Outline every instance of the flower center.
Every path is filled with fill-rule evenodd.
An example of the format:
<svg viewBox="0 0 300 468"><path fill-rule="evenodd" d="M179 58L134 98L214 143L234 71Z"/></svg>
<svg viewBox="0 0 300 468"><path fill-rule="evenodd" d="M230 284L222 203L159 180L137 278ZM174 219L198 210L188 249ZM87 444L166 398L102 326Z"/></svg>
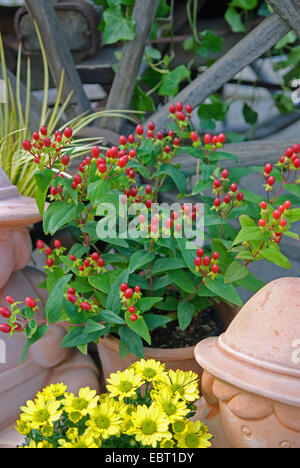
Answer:
<svg viewBox="0 0 300 468"><path fill-rule="evenodd" d="M76 410L80 410L79 411L87 408L88 404L86 400L82 398L79 397L74 399L72 407L73 406Z"/></svg>
<svg viewBox="0 0 300 468"><path fill-rule="evenodd" d="M98 428L101 429L106 429L110 426L110 422L108 417L103 415L98 417L97 417L95 421Z"/></svg>
<svg viewBox="0 0 300 468"><path fill-rule="evenodd" d="M35 419L39 422L42 422L40 423L47 421L50 415L48 411L45 409L40 409L42 410L38 410L35 415Z"/></svg>
<svg viewBox="0 0 300 468"><path fill-rule="evenodd" d="M121 391L121 392L125 393L129 392L132 388L133 386L131 382L127 381L124 381L120 382L120 387L119 387Z"/></svg>
<svg viewBox="0 0 300 468"><path fill-rule="evenodd" d="M152 378L156 375L156 371L154 369L150 368L145 368L144 371L144 376L147 378Z"/></svg>
<svg viewBox="0 0 300 468"><path fill-rule="evenodd" d="M197 435L195 434L188 434L186 437L186 445L190 448L197 448L198 446L199 439Z"/></svg>
<svg viewBox="0 0 300 468"><path fill-rule="evenodd" d="M180 421L176 421L173 426L175 432L177 433L181 433L185 430L185 426L184 422Z"/></svg>
<svg viewBox="0 0 300 468"><path fill-rule="evenodd" d="M178 384L173 384L171 387L172 392L174 393L178 392L181 394L179 395L184 395L184 387L182 385Z"/></svg>
<svg viewBox="0 0 300 468"><path fill-rule="evenodd" d="M171 402L164 402L163 404L163 408L166 414L170 416L176 413L176 406Z"/></svg>
<svg viewBox="0 0 300 468"><path fill-rule="evenodd" d="M155 422L149 419L147 420L145 420L142 425L142 429L143 433L147 435L151 435L155 433L157 429L157 426Z"/></svg>

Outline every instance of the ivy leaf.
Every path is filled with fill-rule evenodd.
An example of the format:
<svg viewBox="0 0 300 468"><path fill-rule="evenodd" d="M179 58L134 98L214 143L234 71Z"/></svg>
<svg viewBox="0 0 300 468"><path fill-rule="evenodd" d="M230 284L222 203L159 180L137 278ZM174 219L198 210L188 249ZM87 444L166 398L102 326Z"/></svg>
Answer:
<svg viewBox="0 0 300 468"><path fill-rule="evenodd" d="M105 21L104 34L104 40L105 44L112 44L116 43L120 41L130 41L135 39L135 19L131 16L125 17L121 6L117 4L117 6L106 9L103 15L104 23Z"/></svg>
<svg viewBox="0 0 300 468"><path fill-rule="evenodd" d="M159 167L161 168L153 174L153 178L154 177L161 175L168 175L174 182L178 189L181 194L184 194L186 191L186 178L184 174L176 167L168 164L163 164Z"/></svg>
<svg viewBox="0 0 300 468"><path fill-rule="evenodd" d="M237 10L233 7L232 6L227 9L227 10L225 14L225 19L231 28L234 33L244 33L247 31L246 30L245 26L242 21L241 16Z"/></svg>
<svg viewBox="0 0 300 468"><path fill-rule="evenodd" d="M185 80L190 78L191 74L190 70L184 65L180 65L173 70L163 76L161 85L158 92L159 95L172 97L179 93L179 86L181 82Z"/></svg>
<svg viewBox="0 0 300 468"><path fill-rule="evenodd" d="M246 103L245 103L243 107L243 115L246 122L247 123L253 125L254 125L257 123L258 119L258 113L250 106Z"/></svg>

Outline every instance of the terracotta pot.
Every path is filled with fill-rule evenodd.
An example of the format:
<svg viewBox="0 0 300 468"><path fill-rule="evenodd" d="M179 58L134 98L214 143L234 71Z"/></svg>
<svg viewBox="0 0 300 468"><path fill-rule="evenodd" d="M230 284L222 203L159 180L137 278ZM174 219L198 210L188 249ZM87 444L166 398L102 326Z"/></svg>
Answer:
<svg viewBox="0 0 300 468"><path fill-rule="evenodd" d="M199 405L198 417L205 421L214 435L213 447L250 448L300 448L300 323L299 319L300 307L300 278L282 278L269 284L259 291L241 310L226 332L218 338L210 338L199 343L195 350L195 356L200 366L205 369L202 380L202 392L204 396Z"/></svg>
<svg viewBox="0 0 300 468"><path fill-rule="evenodd" d="M194 357L194 351L195 347L171 349L163 348L144 348L145 359L154 359L166 364L167 369L171 369L175 370L180 369L184 371L192 371L198 374L200 379L203 370L199 366ZM103 370L104 378L107 379L111 373L113 373L119 370L123 371L134 362L139 360L135 355L131 354L122 360L119 355L119 348L120 340L117 338L110 335L101 339L98 345L98 350ZM226 330L229 324L234 318L238 312L238 309L223 303L215 306L219 316L222 331Z"/></svg>

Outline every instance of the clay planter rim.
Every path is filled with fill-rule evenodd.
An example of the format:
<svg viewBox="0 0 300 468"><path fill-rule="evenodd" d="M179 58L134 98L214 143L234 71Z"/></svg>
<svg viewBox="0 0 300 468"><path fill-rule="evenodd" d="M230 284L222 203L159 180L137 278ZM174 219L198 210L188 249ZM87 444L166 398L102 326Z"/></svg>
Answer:
<svg viewBox="0 0 300 468"><path fill-rule="evenodd" d="M149 359L162 360L162 354L169 354L170 356L167 361L169 362L182 361L194 359L194 354L195 346L190 347L182 348L158 348L144 347L145 353L145 359ZM119 347L120 339L112 335L108 335L100 339L107 348L115 352L119 353ZM134 356L132 353L128 357Z"/></svg>
<svg viewBox="0 0 300 468"><path fill-rule="evenodd" d="M300 379L295 372L293 376L290 369L274 365L268 367L269 363L253 358L247 362L247 356L235 356L226 352L224 345L224 334L219 337L206 339L197 344L194 351L195 357L199 365L210 374L231 385L253 394L275 401L295 407L300 407ZM259 386L257 383L259 379Z"/></svg>

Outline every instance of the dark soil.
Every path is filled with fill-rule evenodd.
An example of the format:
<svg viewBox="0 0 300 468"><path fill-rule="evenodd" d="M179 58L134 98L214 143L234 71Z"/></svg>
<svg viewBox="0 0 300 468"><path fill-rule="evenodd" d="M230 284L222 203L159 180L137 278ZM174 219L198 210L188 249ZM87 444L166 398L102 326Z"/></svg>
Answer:
<svg viewBox="0 0 300 468"><path fill-rule="evenodd" d="M218 315L212 306L203 311L195 317L191 324L186 330L182 331L178 325L178 321L174 321L168 324L166 328L158 328L151 332L151 337L152 341L151 348L168 348L172 349L179 348L185 348L194 346L199 342L206 338L220 335L221 329L220 321ZM145 347L150 346L145 343L144 342Z"/></svg>

